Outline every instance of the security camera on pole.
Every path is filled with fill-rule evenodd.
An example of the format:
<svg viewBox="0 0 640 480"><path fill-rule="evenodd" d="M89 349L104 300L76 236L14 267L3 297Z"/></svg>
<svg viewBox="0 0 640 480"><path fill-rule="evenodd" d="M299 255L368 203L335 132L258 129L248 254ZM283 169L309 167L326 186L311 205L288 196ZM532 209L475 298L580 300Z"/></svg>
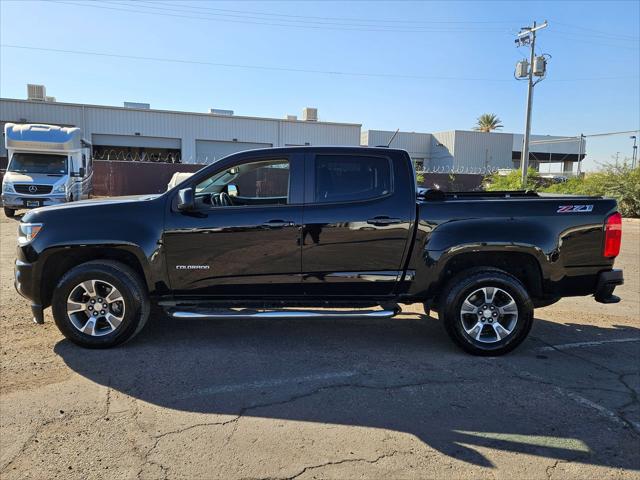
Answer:
<svg viewBox="0 0 640 480"><path fill-rule="evenodd" d="M523 27L518 34L515 42L518 47L528 45L530 46L530 60L521 60L516 66L515 78L519 80L527 78L528 82L527 100L525 134L524 135L521 159L522 181L523 188L526 188L528 166L529 162L529 147L531 120L531 114L533 94L533 87L545 77L546 71L547 55L535 56L535 48L536 32L548 26L547 20L543 24L537 25L535 21L531 27ZM534 76L539 78L534 82Z"/></svg>

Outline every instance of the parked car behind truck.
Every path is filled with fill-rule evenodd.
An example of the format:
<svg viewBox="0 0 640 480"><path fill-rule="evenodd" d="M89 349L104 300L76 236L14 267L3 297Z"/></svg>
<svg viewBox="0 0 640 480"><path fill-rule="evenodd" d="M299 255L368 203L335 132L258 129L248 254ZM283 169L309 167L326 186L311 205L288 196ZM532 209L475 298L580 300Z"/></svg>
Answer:
<svg viewBox="0 0 640 480"><path fill-rule="evenodd" d="M5 215L11 218L18 209L27 209L58 204L87 198L91 195L93 174L90 144L81 138L81 130L77 128L38 124L22 124L6 123L5 128L5 145L8 151L8 166L2 182L2 203Z"/></svg>
<svg viewBox="0 0 640 480"><path fill-rule="evenodd" d="M594 295L597 302L610 303L620 301L612 292L623 281L622 272L612 268L621 242L621 218L615 200L598 197L544 196L526 192L446 193L426 190L418 198L411 160L406 151L382 148L334 147L295 147L247 151L232 155L204 168L162 195L86 202L32 210L20 222L15 277L16 290L31 301L35 321L43 321L43 309L51 305L56 324L68 339L85 347L102 348L123 343L141 330L149 315L150 301L164 307L173 319L208 318L334 317L388 318L399 312L398 303L423 303L426 311L437 310L451 338L469 353L495 356L512 350L526 338L533 321L534 307L550 304L565 296ZM318 307L348 307L352 311L313 310Z"/></svg>

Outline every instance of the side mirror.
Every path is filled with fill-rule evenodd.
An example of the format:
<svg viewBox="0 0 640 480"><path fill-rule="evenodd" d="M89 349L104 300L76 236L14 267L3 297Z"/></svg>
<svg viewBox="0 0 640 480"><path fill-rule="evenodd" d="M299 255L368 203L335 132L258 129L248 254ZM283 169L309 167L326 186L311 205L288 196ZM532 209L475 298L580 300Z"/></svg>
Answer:
<svg viewBox="0 0 640 480"><path fill-rule="evenodd" d="M185 188L178 191L178 200L177 207L179 211L189 211L195 209L195 203L194 192L193 188Z"/></svg>
<svg viewBox="0 0 640 480"><path fill-rule="evenodd" d="M78 172L78 176L80 177L84 177L85 175L85 169L84 167L80 167L79 171Z"/></svg>
<svg viewBox="0 0 640 480"><path fill-rule="evenodd" d="M238 189L236 185L234 184L228 184L227 187L227 194L231 197L237 197L238 195Z"/></svg>

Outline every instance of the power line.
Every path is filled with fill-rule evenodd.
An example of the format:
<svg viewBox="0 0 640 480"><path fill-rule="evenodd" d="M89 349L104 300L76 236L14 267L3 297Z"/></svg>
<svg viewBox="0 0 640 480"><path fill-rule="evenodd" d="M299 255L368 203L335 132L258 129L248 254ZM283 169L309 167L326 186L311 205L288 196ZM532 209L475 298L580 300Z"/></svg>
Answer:
<svg viewBox="0 0 640 480"><path fill-rule="evenodd" d="M187 64L230 68L251 69L273 71L330 75L381 78L390 78L444 81L473 81L496 82L511 82L510 78L489 78L421 75L413 74L402 74L379 72L365 72L330 70L309 69L294 67L247 64L239 64L161 57L119 54L113 53L83 50L57 49L44 47L9 44L0 44L0 47L33 51L38 51L56 53L106 57L133 60L155 61L155 62ZM556 82L595 80L618 80L638 77L601 77L570 79L557 79Z"/></svg>
<svg viewBox="0 0 640 480"><path fill-rule="evenodd" d="M554 20L554 24L562 25L576 30L583 31L587 31L592 32L591 35L602 36L600 37L620 38L630 40L639 40L640 38L639 36L619 34L613 34L609 32L579 25L574 25L567 23L563 22L559 22Z"/></svg>
<svg viewBox="0 0 640 480"><path fill-rule="evenodd" d="M180 5L184 8L199 10L226 12L267 16L272 17L282 17L298 19L330 20L347 22L356 21L361 22L384 23L428 24L512 24L516 21L495 21L491 20L481 21L471 20L473 21L463 20L410 20L388 19L357 18L351 17L328 17L301 15L281 14L270 12L262 12L226 9L186 5ZM146 0L139 0L139 2L157 4L171 6L176 6L179 4L168 2L157 2Z"/></svg>
<svg viewBox="0 0 640 480"><path fill-rule="evenodd" d="M398 78L429 80L448 80L477 81L504 82L511 81L507 79L483 78L464 77L432 76L369 72L337 71L325 70L307 69L292 67L225 63L171 58L129 55L118 54L103 52L60 49L8 44L0 44L1 48L9 48L58 53L97 56L127 59L199 65L234 68L268 70L301 73L308 73L365 77Z"/></svg>
<svg viewBox="0 0 640 480"><path fill-rule="evenodd" d="M458 27L454 28L427 29L418 27L404 28L383 25L373 27L343 24L328 25L317 25L286 23L276 23L263 19L257 19L261 21L233 19L225 18L230 15L214 14L208 14L204 17L202 13L195 14L195 12L169 13L154 11L158 9L176 11L180 12L181 10L170 9L134 4L109 3L112 5L119 5L119 7L84 3L76 3L71 1L55 0L50 0L51 2L79 7L96 8L100 9L169 17L176 18L185 18L203 21L233 23L281 27L304 29L348 31L358 31L404 33L449 33L472 32L485 32L510 33L503 29L474 29ZM280 22L287 21L281 18ZM211 17L217 15L216 19Z"/></svg>
<svg viewBox="0 0 640 480"><path fill-rule="evenodd" d="M566 32L554 30L555 31L549 31L548 33L572 40L581 43L586 43L590 44L610 47L618 49L621 48L636 50L640 48L637 41L633 41L625 39L621 39L616 41L622 42L626 42L626 44L615 44L596 40L579 35L572 32Z"/></svg>
<svg viewBox="0 0 640 480"><path fill-rule="evenodd" d="M223 23L230 23L301 29L342 31L416 34L425 33L453 33L478 32L512 34L512 30L493 28L472 28L455 25L478 24L488 25L502 23L486 21L481 22L445 21L431 23L437 27L427 27L426 23L405 25L392 25L376 24L372 25L340 23L331 23L314 21L292 20L285 18L264 18L244 15L217 13L209 13L182 10L186 8L247 13L239 10L219 9L182 5L181 8L168 8L176 4L158 3L166 6L147 6L140 3L156 3L140 0L134 4L118 2L113 0L107 4L83 3L60 0L45 0L50 2L79 7L95 8L141 14ZM612 44L584 38L573 32L554 31L549 33L584 42L609 47L636 50L640 47L635 43L631 45ZM634 37L624 38L609 38L613 41L628 42ZM308 17L317 18L338 19L338 17ZM254 15L268 15L262 12L253 12ZM306 18L302 16L288 15L286 17Z"/></svg>

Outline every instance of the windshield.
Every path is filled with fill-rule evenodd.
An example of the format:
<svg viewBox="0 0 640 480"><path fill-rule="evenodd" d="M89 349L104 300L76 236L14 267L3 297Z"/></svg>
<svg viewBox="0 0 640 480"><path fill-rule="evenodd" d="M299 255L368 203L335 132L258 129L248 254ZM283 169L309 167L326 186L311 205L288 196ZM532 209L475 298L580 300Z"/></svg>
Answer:
<svg viewBox="0 0 640 480"><path fill-rule="evenodd" d="M13 155L7 171L13 172L35 174L62 175L67 173L67 155L44 154L17 152Z"/></svg>

